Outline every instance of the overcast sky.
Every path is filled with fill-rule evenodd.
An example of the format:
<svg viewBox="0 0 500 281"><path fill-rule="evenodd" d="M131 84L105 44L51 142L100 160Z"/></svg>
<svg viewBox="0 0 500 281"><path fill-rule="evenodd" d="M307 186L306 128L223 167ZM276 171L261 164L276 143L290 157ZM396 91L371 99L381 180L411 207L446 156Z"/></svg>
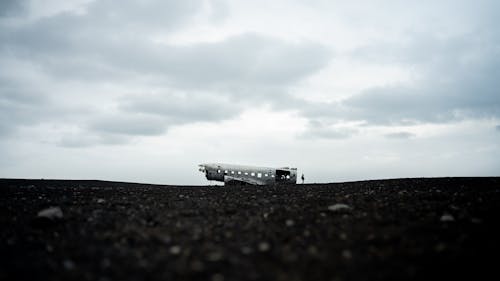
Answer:
<svg viewBox="0 0 500 281"><path fill-rule="evenodd" d="M199 163L216 162L265 166L295 166L311 182L328 182L403 177L466 176L500 176L500 1L395 1L278 0L274 1L177 0L74 0L1 0L0 8L0 177L34 178L95 179L171 184L204 184L208 181L196 170Z"/></svg>

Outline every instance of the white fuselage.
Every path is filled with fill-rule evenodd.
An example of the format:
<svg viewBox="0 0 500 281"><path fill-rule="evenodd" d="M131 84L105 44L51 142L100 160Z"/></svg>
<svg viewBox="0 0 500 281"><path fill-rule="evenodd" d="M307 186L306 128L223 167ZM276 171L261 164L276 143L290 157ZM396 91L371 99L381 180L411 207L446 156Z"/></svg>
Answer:
<svg viewBox="0 0 500 281"><path fill-rule="evenodd" d="M228 164L216 163L211 163L207 164L199 164L199 171L204 172L207 179L228 183L229 182L242 182L257 185L270 185L280 183L296 183L297 172L297 168L287 168L289 167L279 168L259 167Z"/></svg>

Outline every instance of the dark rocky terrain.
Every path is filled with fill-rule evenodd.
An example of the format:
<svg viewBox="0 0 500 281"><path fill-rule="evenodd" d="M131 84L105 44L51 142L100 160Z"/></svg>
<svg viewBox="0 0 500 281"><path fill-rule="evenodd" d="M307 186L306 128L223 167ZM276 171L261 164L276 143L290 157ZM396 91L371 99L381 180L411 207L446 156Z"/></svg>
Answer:
<svg viewBox="0 0 500 281"><path fill-rule="evenodd" d="M100 181L0 180L0 280L311 280L429 280L484 279L489 274L496 276L500 246L500 178L423 178L272 187L244 186L218 187L196 186L164 186Z"/></svg>

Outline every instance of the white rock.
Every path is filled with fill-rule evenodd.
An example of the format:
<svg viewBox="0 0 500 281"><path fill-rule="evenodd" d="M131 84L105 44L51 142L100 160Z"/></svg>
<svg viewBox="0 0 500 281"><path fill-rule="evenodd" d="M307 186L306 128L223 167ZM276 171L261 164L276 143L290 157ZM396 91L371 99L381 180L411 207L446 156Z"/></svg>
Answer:
<svg viewBox="0 0 500 281"><path fill-rule="evenodd" d="M266 242L262 242L260 243L259 243L258 247L259 251L264 252L268 251L270 249L270 245Z"/></svg>
<svg viewBox="0 0 500 281"><path fill-rule="evenodd" d="M170 247L169 252L173 255L177 255L181 253L181 247L177 245L173 245L175 246Z"/></svg>
<svg viewBox="0 0 500 281"><path fill-rule="evenodd" d="M453 216L449 214L445 214L441 216L440 221L445 222L451 222L455 220Z"/></svg>
<svg viewBox="0 0 500 281"><path fill-rule="evenodd" d="M40 217L51 219L62 219L63 217L63 213L60 207L49 207L51 208L44 209L38 212L37 216Z"/></svg>
<svg viewBox="0 0 500 281"><path fill-rule="evenodd" d="M345 204L338 203L333 205L328 206L328 210L331 211L335 212L337 211L350 210L351 208L351 207Z"/></svg>

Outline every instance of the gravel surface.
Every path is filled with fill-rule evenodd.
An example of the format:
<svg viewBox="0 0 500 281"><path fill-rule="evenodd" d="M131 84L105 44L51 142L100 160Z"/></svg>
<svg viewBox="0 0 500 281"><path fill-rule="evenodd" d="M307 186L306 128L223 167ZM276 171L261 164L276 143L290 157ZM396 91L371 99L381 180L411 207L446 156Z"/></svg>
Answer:
<svg viewBox="0 0 500 281"><path fill-rule="evenodd" d="M266 186L242 186L220 187L196 186L166 186L97 181L18 180L0 179L0 280L331 280L475 280L496 272L500 247L500 178L423 178L270 187Z"/></svg>

